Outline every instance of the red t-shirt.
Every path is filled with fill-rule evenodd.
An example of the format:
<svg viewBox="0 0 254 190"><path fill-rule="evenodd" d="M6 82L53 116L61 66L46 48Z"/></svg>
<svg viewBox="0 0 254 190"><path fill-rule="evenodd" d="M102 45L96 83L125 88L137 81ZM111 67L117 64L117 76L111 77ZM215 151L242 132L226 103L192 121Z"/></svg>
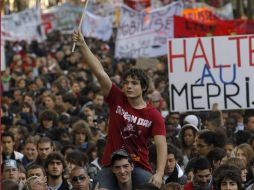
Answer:
<svg viewBox="0 0 254 190"><path fill-rule="evenodd" d="M131 156L133 161L135 165L144 168L145 170L152 171L148 155L149 153L147 145L149 138L156 135L166 135L164 121L160 113L149 103L146 108L140 109L136 109L132 107L128 102L127 98L121 90L114 84L113 84L109 94L105 99L109 106L110 111L109 126L107 140L102 160L102 164L105 166L109 166L111 161L110 162L110 157L113 152L121 148L127 150Z"/></svg>

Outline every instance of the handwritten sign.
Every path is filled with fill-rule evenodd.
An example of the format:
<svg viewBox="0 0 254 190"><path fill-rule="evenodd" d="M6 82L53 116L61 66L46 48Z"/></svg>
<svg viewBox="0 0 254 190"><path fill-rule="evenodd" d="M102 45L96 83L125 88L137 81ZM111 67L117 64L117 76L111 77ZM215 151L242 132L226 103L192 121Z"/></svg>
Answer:
<svg viewBox="0 0 254 190"><path fill-rule="evenodd" d="M43 41L46 37L45 36L44 31L42 28L41 21L40 10L35 8L30 8L32 9L27 9L21 12L3 16L1 19L1 28L3 32L1 32L2 39L5 40L15 41L20 40L25 40L29 42L33 40Z"/></svg>
<svg viewBox="0 0 254 190"><path fill-rule="evenodd" d="M103 17L97 16L91 13L87 12L82 24L82 31L85 37L92 37L106 41L109 40L112 34L112 22L111 22L109 17Z"/></svg>
<svg viewBox="0 0 254 190"><path fill-rule="evenodd" d="M150 57L154 57L167 54L167 38L172 38L174 29L173 22L173 15L180 15L180 14L184 5L180 2L176 2L159 9L154 10L150 13L141 12L137 12L127 7L126 6L122 7L121 16L120 27L117 34L115 57L120 58L127 58Z"/></svg>
<svg viewBox="0 0 254 190"><path fill-rule="evenodd" d="M238 36L208 37L196 38L168 39L168 58L169 80L170 106L170 111L199 111L210 110L214 103L218 103L221 109L254 109L254 35L240 35Z"/></svg>

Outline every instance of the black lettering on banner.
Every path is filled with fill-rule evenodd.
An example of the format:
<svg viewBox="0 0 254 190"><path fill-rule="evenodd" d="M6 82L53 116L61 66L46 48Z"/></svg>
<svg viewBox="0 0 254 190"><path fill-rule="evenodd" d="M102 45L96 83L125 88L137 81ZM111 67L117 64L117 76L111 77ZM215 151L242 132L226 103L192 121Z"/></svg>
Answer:
<svg viewBox="0 0 254 190"><path fill-rule="evenodd" d="M250 105L250 95L249 92L250 94L249 87L249 82L250 78L248 77L246 77L245 80L246 92L246 96L247 106L249 109Z"/></svg>
<svg viewBox="0 0 254 190"><path fill-rule="evenodd" d="M203 110L206 108L204 107L196 107L194 103L195 103L195 99L202 99L202 96L195 96L194 93L195 88L200 87L204 87L204 85L202 84L197 84L199 85L195 84L193 85L191 85L191 101L192 109L199 110Z"/></svg>
<svg viewBox="0 0 254 190"><path fill-rule="evenodd" d="M185 83L181 90L179 91L181 92L178 91L174 84L171 85L171 89L169 90L171 90L172 110L173 112L175 109L174 101L174 97L175 91L178 96L181 96L181 93L182 95L184 91L185 93L185 98L187 110L189 110L188 95L188 90L187 83Z"/></svg>
<svg viewBox="0 0 254 190"><path fill-rule="evenodd" d="M207 100L208 106L207 104L209 110L211 108L210 101L211 98L217 97L221 94L221 90L220 86L214 83L208 83L207 86L206 90L207 94ZM216 87L218 89L217 93L212 94L210 90L210 87Z"/></svg>
<svg viewBox="0 0 254 190"><path fill-rule="evenodd" d="M235 83L231 83L229 84L224 84L224 98L225 106L226 110L228 107L228 103L227 101L229 100L234 103L234 104L240 108L243 107L235 101L232 97L237 96L239 94L240 90L239 85ZM227 86L235 86L236 88L236 92L232 94L228 94L227 90Z"/></svg>
<svg viewBox="0 0 254 190"><path fill-rule="evenodd" d="M160 32L163 28L164 26L162 18L158 17L157 18L154 22L155 24L155 29L154 27L155 32Z"/></svg>

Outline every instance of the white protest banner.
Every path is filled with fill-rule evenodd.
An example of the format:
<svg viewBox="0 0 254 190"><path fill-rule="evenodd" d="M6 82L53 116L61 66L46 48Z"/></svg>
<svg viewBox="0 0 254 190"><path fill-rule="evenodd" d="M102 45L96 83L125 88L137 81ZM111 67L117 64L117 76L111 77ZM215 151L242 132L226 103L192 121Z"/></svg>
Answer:
<svg viewBox="0 0 254 190"><path fill-rule="evenodd" d="M214 103L218 103L221 110L236 109L254 109L254 35L237 35L235 36L209 37L197 38L187 38L169 39L168 44L168 58L169 80L170 106L170 111L200 111L211 110Z"/></svg>
<svg viewBox="0 0 254 190"><path fill-rule="evenodd" d="M40 10L36 8L30 8L32 9L27 9L21 12L3 16L1 19L1 24L2 30L5 32L1 32L1 36L3 40L17 41L18 40L25 40L29 42L33 40L41 41L45 40L45 36L44 31L42 28L42 24L41 19Z"/></svg>
<svg viewBox="0 0 254 190"><path fill-rule="evenodd" d="M103 17L97 16L91 13L87 12L86 11L86 15L83 21L81 26L83 35L87 37L91 37L99 39L106 41L109 40L112 34L112 24L109 17Z"/></svg>
<svg viewBox="0 0 254 190"><path fill-rule="evenodd" d="M64 33L72 33L74 29L78 26L82 14L83 8L83 7L76 6L66 3L64 5L58 6L50 7L52 8L43 11L42 17L43 23L46 33L48 33L55 30L58 30Z"/></svg>
<svg viewBox="0 0 254 190"><path fill-rule="evenodd" d="M150 57L154 57L167 54L167 50L166 46L168 38L172 38L174 29L173 22L173 16L181 13L183 6L182 2L178 1L159 9L154 10L150 14L145 12L137 12L125 6L122 7L121 13L120 26L117 35L115 53L115 57L120 58L127 58Z"/></svg>

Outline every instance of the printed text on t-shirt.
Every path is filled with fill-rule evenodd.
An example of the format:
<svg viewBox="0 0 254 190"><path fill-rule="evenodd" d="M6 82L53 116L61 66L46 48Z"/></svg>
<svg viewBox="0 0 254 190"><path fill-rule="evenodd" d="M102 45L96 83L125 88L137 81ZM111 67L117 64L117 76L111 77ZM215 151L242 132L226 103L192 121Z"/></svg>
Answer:
<svg viewBox="0 0 254 190"><path fill-rule="evenodd" d="M148 128L152 125L152 121L147 120L142 118L138 118L137 116L129 114L128 112L124 110L121 106L117 106L116 113L117 114L122 115L120 116L124 116L122 117L129 122L133 123L137 125L143 126L147 128Z"/></svg>

